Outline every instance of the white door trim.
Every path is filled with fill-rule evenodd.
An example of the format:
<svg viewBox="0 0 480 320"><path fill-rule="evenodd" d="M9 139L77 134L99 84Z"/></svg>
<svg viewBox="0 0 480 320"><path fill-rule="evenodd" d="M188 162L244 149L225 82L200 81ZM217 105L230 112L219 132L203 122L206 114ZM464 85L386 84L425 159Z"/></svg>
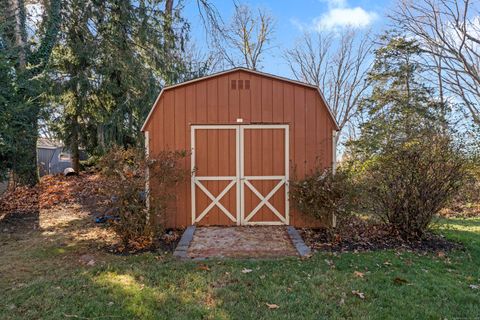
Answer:
<svg viewBox="0 0 480 320"><path fill-rule="evenodd" d="M275 124L263 124L245 125L191 125L191 170L192 174L191 183L191 203L192 225L202 220L213 207L217 206L227 217L238 225L278 225L289 224L289 125ZM285 133L284 141L285 157L285 176L245 176L244 171L244 134L245 130L253 130L255 129L284 129ZM195 131L200 129L235 130L236 138L236 176L197 176L195 165ZM223 196L228 193L233 186L236 186L236 216L228 211L220 202ZM283 186L285 186L285 216L282 215L268 200ZM243 204L245 191L246 186L260 199L260 203L246 216L245 207ZM202 190L212 202L196 218L196 185ZM268 221L254 222L250 221L253 217L263 206L267 206L281 221ZM275 186L265 197L249 182L256 180L279 180ZM221 193L216 197L203 185L202 181L230 181Z"/></svg>
<svg viewBox="0 0 480 320"><path fill-rule="evenodd" d="M256 124L254 125L242 125L240 128L241 143L240 147L241 161L241 198L243 203L245 191L245 187L247 187L260 199L260 203L250 212L246 214L244 205L241 206L241 225L278 225L289 224L289 142L289 125L283 124ZM244 143L243 139L245 130L251 130L254 129L283 129L285 133L284 139L285 159L284 157L285 167L285 176L245 176L244 165ZM285 184L285 216L284 218L273 205L268 200ZM248 180L280 180L271 191L264 197ZM253 217L264 205L268 207L280 221L266 221L256 222L250 221Z"/></svg>
<svg viewBox="0 0 480 320"><path fill-rule="evenodd" d="M196 185L209 197L212 201L209 206L207 206L201 214L196 218L195 222L198 222L202 220L211 209L215 206L216 206L222 210L228 218L229 218L234 222L236 222L236 217L235 217L219 202L224 195L237 183L236 179L233 179L224 189L217 197L214 197L206 187L198 180L195 181Z"/></svg>
<svg viewBox="0 0 480 320"><path fill-rule="evenodd" d="M191 204L192 224L195 224L205 217L212 208L216 206L231 220L240 226L239 209L240 204L239 199L240 190L239 192L240 181L238 159L239 157L239 129L238 125L191 125L191 198L192 199ZM236 176L196 176L195 159L195 130L199 129L235 130L236 140ZM220 202L221 198L236 184L237 193L236 214L234 215L227 210ZM207 196L212 201L197 218L196 215L196 186L198 186ZM214 197L209 191L200 181L231 181L217 197Z"/></svg>

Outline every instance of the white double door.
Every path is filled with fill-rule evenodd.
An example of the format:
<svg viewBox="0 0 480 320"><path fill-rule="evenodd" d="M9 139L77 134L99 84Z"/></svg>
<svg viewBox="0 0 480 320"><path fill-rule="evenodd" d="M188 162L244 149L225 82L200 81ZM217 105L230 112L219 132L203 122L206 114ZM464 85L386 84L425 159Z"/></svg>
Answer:
<svg viewBox="0 0 480 320"><path fill-rule="evenodd" d="M200 225L274 225L289 224L289 209L288 190L289 168L289 125L192 125L191 130L191 167L192 171L191 188L192 223Z"/></svg>

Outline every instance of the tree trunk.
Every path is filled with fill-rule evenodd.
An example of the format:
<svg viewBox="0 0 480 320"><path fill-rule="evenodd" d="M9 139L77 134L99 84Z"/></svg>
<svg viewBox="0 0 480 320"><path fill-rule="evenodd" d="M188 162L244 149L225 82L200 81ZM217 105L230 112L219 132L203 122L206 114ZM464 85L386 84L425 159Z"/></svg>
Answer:
<svg viewBox="0 0 480 320"><path fill-rule="evenodd" d="M106 149L105 140L104 125L102 124L98 124L97 127L97 137L98 145L100 146L101 150L101 152L104 152Z"/></svg>
<svg viewBox="0 0 480 320"><path fill-rule="evenodd" d="M168 16L172 17L173 9L173 0L166 0L165 7L165 12Z"/></svg>
<svg viewBox="0 0 480 320"><path fill-rule="evenodd" d="M15 20L14 31L15 47L17 48L18 52L18 63L20 69L24 70L26 65L25 42L25 9L24 5L23 0L10 0L10 13L14 16Z"/></svg>
<svg viewBox="0 0 480 320"><path fill-rule="evenodd" d="M18 94L20 107L19 114L21 121L14 130L19 133L15 141L15 153L17 160L13 159L13 176L15 180L15 185L25 185L32 186L39 182L37 167L37 163L36 144L38 136L38 105L28 102L31 93L28 86L20 89ZM10 0L10 11L14 18L14 37L15 47L18 52L18 62L16 66L17 76L20 82L28 83L28 70L26 70L26 46L25 5L23 0Z"/></svg>
<svg viewBox="0 0 480 320"><path fill-rule="evenodd" d="M24 0L9 0L10 11L14 21L13 35L12 39L18 52L16 66L16 73L19 89L17 100L21 109L17 113L19 120L17 124L10 124L17 135L16 139L13 143L15 151L12 168L14 178L17 185L27 185L32 186L39 182L37 167L37 150L36 146L38 137L38 120L40 109L40 105L32 101L37 97L38 93L36 90L36 77L43 71L54 44L55 44L60 22L60 8L61 4L59 0L51 1L47 15L45 35L39 41L40 44L37 52L32 52L28 50L26 22L26 9ZM27 68L27 62L31 62L36 53L43 58L39 59L33 59L34 68Z"/></svg>
<svg viewBox="0 0 480 320"><path fill-rule="evenodd" d="M14 129L14 131L19 133L14 142L14 152L16 159L13 160L12 166L13 176L15 181L15 185L22 185L33 186L38 183L39 179L37 168L37 160L36 145L38 134L38 126L37 122L38 116L35 105L31 105L27 106L24 106L20 112L24 115L22 121Z"/></svg>
<svg viewBox="0 0 480 320"><path fill-rule="evenodd" d="M29 125L29 131L30 131L23 147L26 151L24 154L25 167L23 171L23 174L19 177L22 184L32 186L36 185L39 181L39 178L37 166L37 147L36 147L38 136L38 112L30 112L33 113L30 115L31 121Z"/></svg>
<svg viewBox="0 0 480 320"><path fill-rule="evenodd" d="M172 27L173 21L173 0L166 0L165 6L164 17L164 22L165 20L164 26L166 37L166 44L170 50L171 49L174 48L174 40L173 25Z"/></svg>
<svg viewBox="0 0 480 320"><path fill-rule="evenodd" d="M72 123L72 133L70 146L71 148L71 152L72 166L73 170L77 173L79 173L80 169L80 165L79 160L80 162L79 141L79 132L78 115L74 115Z"/></svg>

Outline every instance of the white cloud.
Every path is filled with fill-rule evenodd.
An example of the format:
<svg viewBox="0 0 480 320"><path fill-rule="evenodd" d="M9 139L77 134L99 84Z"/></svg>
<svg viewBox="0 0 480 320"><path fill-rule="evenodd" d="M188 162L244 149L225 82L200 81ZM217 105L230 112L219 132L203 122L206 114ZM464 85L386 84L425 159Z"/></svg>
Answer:
<svg viewBox="0 0 480 320"><path fill-rule="evenodd" d="M333 8L346 7L347 5L347 1L345 0L324 0L322 1L327 3L329 7Z"/></svg>
<svg viewBox="0 0 480 320"><path fill-rule="evenodd" d="M334 30L348 27L351 28L364 28L370 25L375 20L378 18L378 14L373 11L368 11L359 6L355 7L349 7L347 0L320 0L328 4L328 11L320 16L313 19L311 23L309 24L302 23L295 19L291 19L291 23L296 27L302 31L307 29L319 32L327 30Z"/></svg>
<svg viewBox="0 0 480 320"><path fill-rule="evenodd" d="M357 7L353 8L344 7L342 8L332 8L325 14L313 20L313 28L317 31L330 30L334 29L347 27L358 28L363 28L369 26L378 16L375 12L367 11L361 7Z"/></svg>

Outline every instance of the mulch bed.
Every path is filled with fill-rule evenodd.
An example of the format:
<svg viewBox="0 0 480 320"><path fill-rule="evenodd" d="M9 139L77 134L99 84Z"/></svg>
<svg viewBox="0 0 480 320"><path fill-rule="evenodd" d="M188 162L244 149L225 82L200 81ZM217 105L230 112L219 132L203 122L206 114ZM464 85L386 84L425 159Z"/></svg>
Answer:
<svg viewBox="0 0 480 320"><path fill-rule="evenodd" d="M430 252L449 251L455 249L464 249L461 244L450 241L439 235L432 233L427 233L423 239L414 241L404 241L394 230L383 224L366 220L356 217L352 217L347 221L343 222L341 227L333 231L326 229L302 229L301 234L306 244L314 250L319 251L345 252L356 251L369 251L389 249L399 249L424 252Z"/></svg>
<svg viewBox="0 0 480 320"><path fill-rule="evenodd" d="M168 252L173 253L183 233L183 230L167 230L155 239L151 245L144 247L140 249L129 248L125 248L122 244L118 243L112 245L107 247L107 251L116 255L125 256L133 255L150 252L155 253L162 252Z"/></svg>

